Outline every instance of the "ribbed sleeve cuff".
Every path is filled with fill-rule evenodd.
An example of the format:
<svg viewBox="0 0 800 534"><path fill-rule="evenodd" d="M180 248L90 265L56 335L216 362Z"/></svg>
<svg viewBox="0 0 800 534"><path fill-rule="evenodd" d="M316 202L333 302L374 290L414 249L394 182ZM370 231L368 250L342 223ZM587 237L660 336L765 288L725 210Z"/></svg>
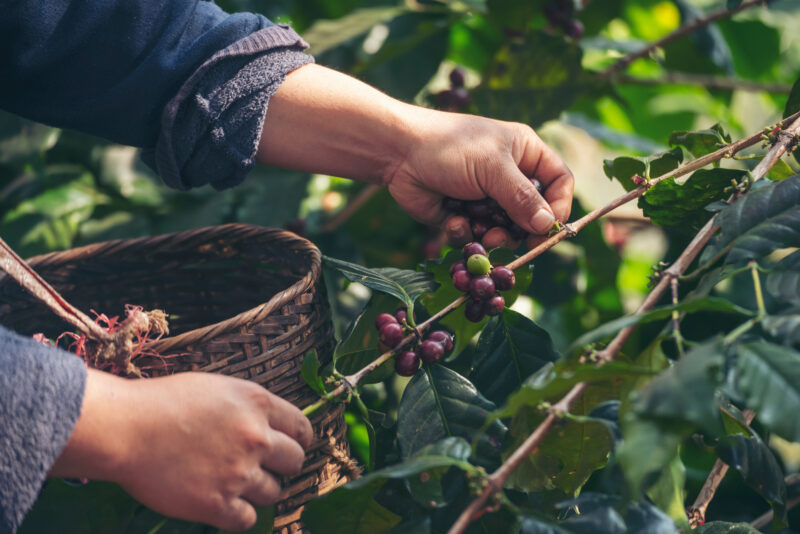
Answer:
<svg viewBox="0 0 800 534"><path fill-rule="evenodd" d="M287 25L275 25L251 34L217 53L200 67L183 85L178 93L168 104L163 112L161 130L155 151L143 151L143 159L155 169L167 185L182 190L209 184L218 189L225 189L241 183L253 166L269 99L277 90L287 74L300 66L313 62L313 58L301 52L309 45Z"/></svg>
<svg viewBox="0 0 800 534"><path fill-rule="evenodd" d="M26 514L33 505L51 467L66 444L80 414L87 374L84 362L78 357L60 350L49 348L29 338L22 337L0 326L0 533L14 533Z"/></svg>

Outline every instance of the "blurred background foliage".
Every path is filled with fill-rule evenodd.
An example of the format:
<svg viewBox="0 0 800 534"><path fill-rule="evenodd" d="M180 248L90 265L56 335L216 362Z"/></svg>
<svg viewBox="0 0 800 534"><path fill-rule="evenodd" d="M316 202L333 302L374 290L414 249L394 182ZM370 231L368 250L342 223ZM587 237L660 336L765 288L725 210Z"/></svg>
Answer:
<svg viewBox="0 0 800 534"><path fill-rule="evenodd" d="M614 61L707 12L726 6L725 0L575 0L583 34L569 36L544 16L545 0L393 0L217 0L225 10L260 12L273 20L291 23L309 42L317 62L352 74L401 100L528 123L563 156L577 177L574 216L604 204L623 190L604 175L602 162L620 155L640 156L667 149L671 131L707 128L721 122L734 139L757 130L781 117L791 88L800 73L800 1L776 0L766 8L750 9L671 44L634 63L617 77L599 76ZM207 187L186 193L170 190L140 161L137 149L0 114L0 235L24 257L102 240L142 236L234 222L287 227L307 236L328 255L371 266L414 267L425 259L446 253L433 229L420 225L401 212L385 191L376 192L340 226L329 223L365 186L337 177L304 174L265 167L254 170L242 186L219 193ZM666 231L649 225L635 206L627 206L535 260L533 283L513 307L548 330L559 350L583 332L635 308L645 294L652 265L682 249L692 233L682 230ZM327 273L339 333L364 306L370 291ZM732 505L748 495L734 475L713 504L747 518L757 513ZM391 381L369 386L366 403L390 412L397 401L398 384ZM440 95L450 90L449 74L455 66L464 69L469 98L453 103ZM699 487L714 457L699 455L687 461L689 481ZM352 443L363 460L368 453L363 425L350 413ZM800 458L792 444L775 443L784 460L797 468ZM642 340L653 337L643 327Z"/></svg>

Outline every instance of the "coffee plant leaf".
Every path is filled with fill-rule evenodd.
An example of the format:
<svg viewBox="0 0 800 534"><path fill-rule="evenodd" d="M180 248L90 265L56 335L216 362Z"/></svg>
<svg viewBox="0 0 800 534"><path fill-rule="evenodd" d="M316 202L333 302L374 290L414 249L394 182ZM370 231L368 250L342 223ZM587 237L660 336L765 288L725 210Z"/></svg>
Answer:
<svg viewBox="0 0 800 534"><path fill-rule="evenodd" d="M669 138L669 146L682 146L695 159L715 151L731 143L731 137L718 122L707 129L691 131L676 131L671 134Z"/></svg>
<svg viewBox="0 0 800 534"><path fill-rule="evenodd" d="M778 262L772 269L766 278L765 285L768 292L777 299L790 302L794 304L800 305L800 251L795 251Z"/></svg>
<svg viewBox="0 0 800 534"><path fill-rule="evenodd" d="M784 313L780 315L771 315L767 316L762 319L762 325L764 329L771 337L785 345L791 345L800 349L800 308L793 308L790 313Z"/></svg>
<svg viewBox="0 0 800 534"><path fill-rule="evenodd" d="M372 28L378 24L385 23L404 12L403 8L382 6L358 9L340 18L332 20L319 20L303 33L303 37L310 45L310 49L314 55L319 55L329 50L340 46L357 37L364 35Z"/></svg>
<svg viewBox="0 0 800 534"><path fill-rule="evenodd" d="M751 259L758 259L777 249L800 246L800 174L779 182L771 182L751 191L719 213L716 220L722 231L703 252L701 263L708 261L730 245L731 247L725 258L725 263L739 263Z"/></svg>
<svg viewBox="0 0 800 534"><path fill-rule="evenodd" d="M377 315L386 312L393 312L396 306L396 300L391 296L379 293L373 295L365 309L354 319L335 350L333 359L336 370L343 374L348 375L356 372L373 361L380 355L379 342L379 333L374 325ZM393 364L391 359L363 378L362 383L366 384L380 382L393 374Z"/></svg>
<svg viewBox="0 0 800 534"><path fill-rule="evenodd" d="M735 523L720 521L712 521L698 527L693 531L699 534L761 534L761 532L752 527L749 523Z"/></svg>
<svg viewBox="0 0 800 534"><path fill-rule="evenodd" d="M686 469L681 459L677 453L662 471L653 485L648 488L646 495L658 508L662 510L673 519L673 521L687 531L689 526L686 515L684 503L686 495L685 487L686 479Z"/></svg>
<svg viewBox="0 0 800 534"><path fill-rule="evenodd" d="M316 392L321 395L326 392L323 380L319 375L320 365L316 349L313 349L305 354L301 368L301 374L306 384Z"/></svg>
<svg viewBox="0 0 800 534"><path fill-rule="evenodd" d="M659 182L639 198L638 205L643 211L644 215L657 225L668 227L683 226L698 230L713 214L705 210L705 206L715 201L721 200L727 195L725 189L740 181L747 175L747 171L731 169L715 168L695 171L685 182L678 184L673 177Z"/></svg>
<svg viewBox="0 0 800 534"><path fill-rule="evenodd" d="M615 458L623 473L632 494L637 495L641 493L657 482L663 471L678 454L680 445L684 437L692 431L684 425L676 425L665 422L658 422L640 417L632 412L627 412L621 417L622 443L615 449ZM646 450L646 454L641 453Z"/></svg>
<svg viewBox="0 0 800 534"><path fill-rule="evenodd" d="M583 347L610 337L623 329L636 324L652 322L669 318L674 310L688 314L699 312L712 312L737 314L747 316L755 315L752 311L737 305L723 298L706 296L685 300L674 306L667 306L656 308L646 313L626 316L610 321L582 335L577 339L566 349L565 354L571 354Z"/></svg>
<svg viewBox="0 0 800 534"><path fill-rule="evenodd" d="M719 458L727 464L740 472L746 484L764 498L770 505L774 512L773 527L786 528L786 511L787 491L784 479L784 473L770 448L757 436L747 437L740 435L731 435L725 437L716 448Z"/></svg>
<svg viewBox="0 0 800 534"><path fill-rule="evenodd" d="M631 396L631 409L640 416L658 421L664 421L690 425L714 435L724 435L724 427L721 419L718 389L724 379L723 370L725 363L724 349L719 339L713 339L693 347L671 367L661 373Z"/></svg>
<svg viewBox="0 0 800 534"><path fill-rule="evenodd" d="M743 0L727 0L726 3L726 8L729 10L733 10L739 7Z"/></svg>
<svg viewBox="0 0 800 534"><path fill-rule="evenodd" d="M547 363L556 361L560 355L554 350L549 334L531 320L512 310L506 309L501 315L491 319L481 334L472 363L469 378L486 398L499 405L504 403L509 395L520 387L527 378Z"/></svg>
<svg viewBox="0 0 800 534"><path fill-rule="evenodd" d="M729 46L718 26L713 24L700 27L697 31L691 33L691 37L699 51L727 74L732 75L736 74L733 56ZM679 9L684 25L706 16L704 12L686 0L674 0Z"/></svg>
<svg viewBox="0 0 800 534"><path fill-rule="evenodd" d="M777 181L783 180L792 176L796 173L787 162L782 159L778 159L775 163L765 176L768 180Z"/></svg>
<svg viewBox="0 0 800 534"><path fill-rule="evenodd" d="M580 512L566 520L560 525L577 534L591 533L650 534L679 534L680 531L671 518L652 504L645 501L626 502L619 496L587 492L574 499L560 503L558 507L565 509L576 507Z"/></svg>
<svg viewBox="0 0 800 534"><path fill-rule="evenodd" d="M520 519L519 526L519 534L572 534L573 531L568 530L559 526L546 522L540 518L530 517L524 517Z"/></svg>
<svg viewBox="0 0 800 534"><path fill-rule="evenodd" d="M413 310L414 302L423 294L435 291L438 285L429 274L410 270L389 267L372 269L356 264L325 256L325 262L337 269L351 282L358 282L371 289L394 296L402 302L409 310Z"/></svg>
<svg viewBox="0 0 800 534"><path fill-rule="evenodd" d="M742 398L746 406L756 412L756 416L762 424L785 439L796 442L800 440L800 419L786 415L800 412L800 353L788 347L774 344L764 341L754 341L739 344L735 347L736 357L734 374L731 381L737 396Z"/></svg>
<svg viewBox="0 0 800 534"><path fill-rule="evenodd" d="M609 179L616 179L622 184L626 191L630 191L639 186L633 180L634 175L644 178L656 178L677 168L683 160L683 152L679 146L671 150L645 157L620 156L612 160L604 160L603 168L606 175Z"/></svg>
<svg viewBox="0 0 800 534"><path fill-rule="evenodd" d="M341 487L306 504L301 517L306 528L313 533L338 534L376 534L385 533L400 522L401 517L382 506L374 499L386 480L378 478L372 478L357 485L351 483Z"/></svg>
<svg viewBox="0 0 800 534"><path fill-rule="evenodd" d="M425 447L448 437L455 436L470 440L486 427L477 441L477 462L484 465L492 465L498 457L506 431L505 425L496 420L486 425L487 416L496 409L495 404L485 398L469 380L457 373L441 365L424 366L414 375L404 391L398 411L397 438L403 458L408 458Z"/></svg>

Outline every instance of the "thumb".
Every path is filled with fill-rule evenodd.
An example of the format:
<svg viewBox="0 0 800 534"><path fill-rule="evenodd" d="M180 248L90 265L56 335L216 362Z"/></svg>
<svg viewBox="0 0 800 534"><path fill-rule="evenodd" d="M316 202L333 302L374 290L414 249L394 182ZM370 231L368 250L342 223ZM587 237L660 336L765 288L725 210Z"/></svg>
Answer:
<svg viewBox="0 0 800 534"><path fill-rule="evenodd" d="M546 234L554 225L555 219L552 209L527 177L514 164L510 163L503 166L499 175L488 179L483 188L487 195L497 201L508 214L514 222L527 231L539 235Z"/></svg>

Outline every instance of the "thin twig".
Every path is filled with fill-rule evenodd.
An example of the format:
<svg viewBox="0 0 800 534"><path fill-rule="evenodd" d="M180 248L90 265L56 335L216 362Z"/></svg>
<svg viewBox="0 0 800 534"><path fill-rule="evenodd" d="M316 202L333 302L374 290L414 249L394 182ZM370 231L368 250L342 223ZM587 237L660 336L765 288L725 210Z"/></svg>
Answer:
<svg viewBox="0 0 800 534"><path fill-rule="evenodd" d="M673 333L679 354L682 358L684 354L684 349L683 338L680 329L680 320L681 314L677 309L672 311ZM676 307L679 303L679 277L671 277L670 280L671 287L672 305Z"/></svg>
<svg viewBox="0 0 800 534"><path fill-rule="evenodd" d="M337 213L320 228L321 232L331 232L337 229L351 217L370 199L382 189L382 187L374 184L370 184L365 187Z"/></svg>
<svg viewBox="0 0 800 534"><path fill-rule="evenodd" d="M704 17L696 19L686 25L682 26L658 40L637 51L630 54L620 59L600 74L601 79L609 78L623 70L636 60L647 56L656 49L666 45L716 21L730 17L737 13L755 6L766 5L766 0L749 0L741 3L736 9L730 9L724 8L711 13Z"/></svg>
<svg viewBox="0 0 800 534"><path fill-rule="evenodd" d="M555 404L548 415L531 434L504 462L489 478L490 482L462 513L450 529L447 534L461 534L484 507L489 498L504 487L506 481L510 475L528 455L534 452L552 426L558 413L568 412L589 385L585 381L577 384L559 401ZM680 276L691 264L708 242L718 228L714 216L707 222L673 264L663 272L658 283L641 304L636 312L637 315L644 314L655 306L671 283L671 279ZM768 162L774 163L788 148L800 131L800 114L796 114L788 118L790 126L781 132L779 139L752 174L755 180L762 178L771 167ZM608 345L596 355L599 366L611 361L621 349L636 327L630 326L620 331Z"/></svg>
<svg viewBox="0 0 800 534"><path fill-rule="evenodd" d="M686 511L690 525L693 529L705 523L705 519L706 511L718 488L727 473L729 466L721 460L717 458L713 467L693 504ZM755 415L753 411L745 410L744 415L746 424L750 425Z"/></svg>
<svg viewBox="0 0 800 534"><path fill-rule="evenodd" d="M709 89L730 90L737 90L753 92L765 92L775 94L786 94L790 93L792 86L788 84L755 81L736 78L713 76L676 72L667 72L657 77L644 77L619 74L614 78L615 82L622 84L652 86L677 85L701 86Z"/></svg>

